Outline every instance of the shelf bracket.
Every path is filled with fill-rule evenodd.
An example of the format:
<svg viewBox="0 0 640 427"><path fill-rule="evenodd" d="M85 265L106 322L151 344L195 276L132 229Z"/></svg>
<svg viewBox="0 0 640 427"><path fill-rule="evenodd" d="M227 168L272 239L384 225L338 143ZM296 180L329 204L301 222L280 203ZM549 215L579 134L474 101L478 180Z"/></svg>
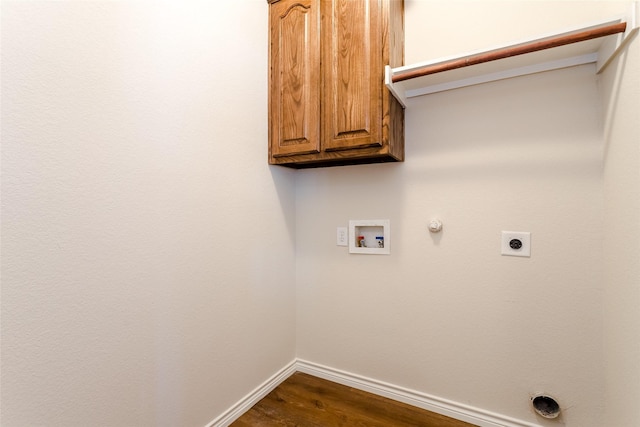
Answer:
<svg viewBox="0 0 640 427"><path fill-rule="evenodd" d="M605 42L598 53L598 59L596 63L596 74L600 74L613 60L619 53L623 51L632 38L636 36L639 30L638 22L640 13L640 8L638 0L631 3L630 10L627 17L627 27L625 32L621 34L613 41Z"/></svg>
<svg viewBox="0 0 640 427"><path fill-rule="evenodd" d="M385 84L389 90L402 106L404 108L406 108L406 99L405 92L396 90L398 88L393 84L392 77L392 69L389 65L385 65Z"/></svg>

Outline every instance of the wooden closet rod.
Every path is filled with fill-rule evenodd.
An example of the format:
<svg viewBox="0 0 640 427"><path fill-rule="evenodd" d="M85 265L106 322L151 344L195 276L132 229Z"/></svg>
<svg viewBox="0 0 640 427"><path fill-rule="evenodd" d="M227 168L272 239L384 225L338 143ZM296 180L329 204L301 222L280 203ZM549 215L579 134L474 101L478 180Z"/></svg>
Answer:
<svg viewBox="0 0 640 427"><path fill-rule="evenodd" d="M491 51L455 59L431 65L427 65L423 67L394 74L391 79L394 83L414 78L474 65L538 51L593 39L624 32L626 29L626 22L610 24L543 39Z"/></svg>

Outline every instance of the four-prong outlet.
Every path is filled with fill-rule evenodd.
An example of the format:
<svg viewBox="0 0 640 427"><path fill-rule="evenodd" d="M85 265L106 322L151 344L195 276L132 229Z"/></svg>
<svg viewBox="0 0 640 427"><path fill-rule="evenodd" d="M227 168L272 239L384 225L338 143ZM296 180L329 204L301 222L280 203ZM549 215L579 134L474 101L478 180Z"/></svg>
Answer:
<svg viewBox="0 0 640 427"><path fill-rule="evenodd" d="M531 239L530 232L524 232L502 231L501 250L502 255L510 256L531 257Z"/></svg>

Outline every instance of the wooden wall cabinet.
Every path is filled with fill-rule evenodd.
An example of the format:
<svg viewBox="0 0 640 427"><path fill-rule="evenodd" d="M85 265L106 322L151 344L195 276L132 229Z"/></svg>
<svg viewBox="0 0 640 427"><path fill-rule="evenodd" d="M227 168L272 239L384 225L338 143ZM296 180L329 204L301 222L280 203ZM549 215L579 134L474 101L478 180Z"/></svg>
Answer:
<svg viewBox="0 0 640 427"><path fill-rule="evenodd" d="M395 67L403 65L404 55L404 6L402 0L267 0L270 4L269 138L269 163L297 168L383 162L404 160L404 112L402 106L390 93L384 83L384 65Z"/></svg>

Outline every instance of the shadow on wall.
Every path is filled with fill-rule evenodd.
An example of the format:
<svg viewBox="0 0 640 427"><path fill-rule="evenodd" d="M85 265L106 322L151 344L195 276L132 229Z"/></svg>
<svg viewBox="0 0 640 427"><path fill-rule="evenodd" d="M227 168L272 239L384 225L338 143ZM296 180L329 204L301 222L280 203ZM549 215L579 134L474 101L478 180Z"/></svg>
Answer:
<svg viewBox="0 0 640 427"><path fill-rule="evenodd" d="M605 72L614 74L615 78L611 79L607 79L603 78L599 79L599 85L608 85L601 88L601 93L611 94L610 98L602 100L603 104L603 111L608 112L607 116L603 118L604 124L604 138L603 163L606 164L608 155L612 129L614 128L613 124L618 112L617 106L619 105L618 98L619 100L621 87L620 82L623 81L626 68L627 58L627 54L621 54L618 61L613 61L608 67L616 67ZM629 39L629 43L633 43L639 33L636 30Z"/></svg>
<svg viewBox="0 0 640 427"><path fill-rule="evenodd" d="M486 181L521 180L583 179L593 175L594 168L600 168L602 160L599 120L593 107L598 102L596 80L592 65L577 67L439 93L411 99L406 111L407 131L407 163L413 179L422 179L466 182L481 179Z"/></svg>
<svg viewBox="0 0 640 427"><path fill-rule="evenodd" d="M295 170L279 166L269 165L269 169L278 197L279 202L288 232L288 237L293 245L295 242L295 226L296 222L295 213ZM267 163L266 158L263 162Z"/></svg>

